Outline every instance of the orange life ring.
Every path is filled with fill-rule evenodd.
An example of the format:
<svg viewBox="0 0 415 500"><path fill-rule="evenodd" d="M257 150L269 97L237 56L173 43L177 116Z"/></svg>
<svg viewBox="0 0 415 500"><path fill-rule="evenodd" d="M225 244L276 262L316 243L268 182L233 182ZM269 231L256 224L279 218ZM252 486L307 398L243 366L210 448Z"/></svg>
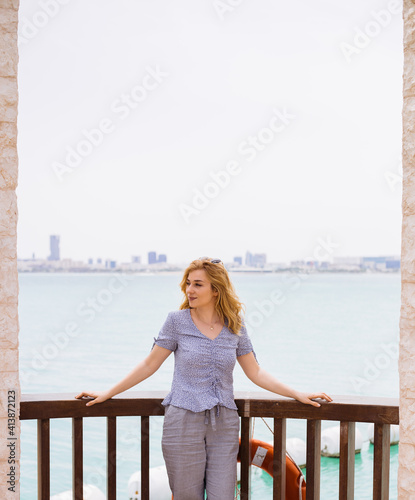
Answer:
<svg viewBox="0 0 415 500"><path fill-rule="evenodd" d="M306 485L304 477L301 470L288 454L286 456L286 500L306 500ZM265 442L255 439L251 440L251 449L250 464L258 466L272 476L273 476L273 457L274 455L273 446ZM238 453L238 462L240 462L240 457Z"/></svg>
<svg viewBox="0 0 415 500"><path fill-rule="evenodd" d="M306 500L306 482L301 470L288 454L286 456L286 500ZM272 476L273 476L273 446L265 442L255 439L251 440L251 450L250 465L256 465ZM238 452L237 462L240 462L240 456ZM171 499L174 500L173 494ZM239 445L241 441L239 438Z"/></svg>

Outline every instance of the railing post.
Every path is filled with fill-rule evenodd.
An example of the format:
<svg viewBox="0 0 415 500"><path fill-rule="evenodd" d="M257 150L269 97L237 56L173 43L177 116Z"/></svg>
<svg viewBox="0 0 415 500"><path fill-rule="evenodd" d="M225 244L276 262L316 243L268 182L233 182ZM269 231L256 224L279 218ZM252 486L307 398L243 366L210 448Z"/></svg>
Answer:
<svg viewBox="0 0 415 500"><path fill-rule="evenodd" d="M149 416L142 416L141 419L141 500L149 500L150 496L149 477Z"/></svg>
<svg viewBox="0 0 415 500"><path fill-rule="evenodd" d="M50 419L39 419L37 422L37 435L38 457L38 500L50 500Z"/></svg>
<svg viewBox="0 0 415 500"><path fill-rule="evenodd" d="M339 500L354 500L354 477L355 455L355 422L340 422L340 454L339 477Z"/></svg>
<svg viewBox="0 0 415 500"><path fill-rule="evenodd" d="M274 450L273 473L273 500L285 500L286 482L286 418L274 418Z"/></svg>
<svg viewBox="0 0 415 500"><path fill-rule="evenodd" d="M320 467L321 445L321 420L307 420L307 446L306 469L306 480L307 484L306 489L306 500L319 500L320 496Z"/></svg>
<svg viewBox="0 0 415 500"><path fill-rule="evenodd" d="M241 469L241 479L240 500L250 500L251 496L250 494L251 480L250 474L251 454L251 417L241 417L241 440L240 451Z"/></svg>
<svg viewBox="0 0 415 500"><path fill-rule="evenodd" d="M107 417L107 500L116 500L116 417Z"/></svg>
<svg viewBox="0 0 415 500"><path fill-rule="evenodd" d="M374 444L373 467L374 467L373 474L373 500L388 500L389 496L389 480L390 458L390 424L375 424L374 429Z"/></svg>
<svg viewBox="0 0 415 500"><path fill-rule="evenodd" d="M72 482L73 500L83 500L84 496L83 495L83 421L81 417L72 418L72 473L73 475Z"/></svg>

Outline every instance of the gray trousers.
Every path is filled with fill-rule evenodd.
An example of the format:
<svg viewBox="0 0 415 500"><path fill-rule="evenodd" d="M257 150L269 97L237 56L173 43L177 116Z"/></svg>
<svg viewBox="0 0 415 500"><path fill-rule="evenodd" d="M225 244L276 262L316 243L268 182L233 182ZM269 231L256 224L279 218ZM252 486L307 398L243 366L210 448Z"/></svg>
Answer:
<svg viewBox="0 0 415 500"><path fill-rule="evenodd" d="M207 500L234 500L235 496L236 472L237 456L239 447L239 417L237 411L223 407L215 407L210 410L194 412L170 405L166 407L163 429L162 449L171 488L175 500L203 500L205 488L207 495Z"/></svg>

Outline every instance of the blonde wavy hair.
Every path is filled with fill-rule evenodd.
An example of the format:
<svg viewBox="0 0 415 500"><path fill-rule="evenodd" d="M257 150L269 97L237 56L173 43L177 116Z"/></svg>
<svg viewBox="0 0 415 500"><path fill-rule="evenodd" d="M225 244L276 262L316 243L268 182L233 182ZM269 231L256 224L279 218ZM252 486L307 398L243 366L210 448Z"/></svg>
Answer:
<svg viewBox="0 0 415 500"><path fill-rule="evenodd" d="M181 282L180 287L184 295L184 299L180 307L181 310L190 308L189 300L186 294L186 283L191 272L197 270L204 270L211 284L212 289L218 292L215 304L215 310L223 322L227 321L227 326L229 330L235 334L239 335L243 322L241 313L244 309L244 305L239 301L226 269L222 263L214 263L208 258L193 260L185 271Z"/></svg>

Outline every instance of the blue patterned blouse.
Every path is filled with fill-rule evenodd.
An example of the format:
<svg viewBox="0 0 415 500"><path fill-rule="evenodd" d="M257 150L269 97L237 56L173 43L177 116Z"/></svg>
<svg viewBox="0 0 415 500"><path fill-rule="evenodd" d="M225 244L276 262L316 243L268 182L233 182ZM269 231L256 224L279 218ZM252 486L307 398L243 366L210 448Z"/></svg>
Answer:
<svg viewBox="0 0 415 500"><path fill-rule="evenodd" d="M165 407L170 404L178 407L196 412L207 410L217 406L224 406L231 409L237 409L234 399L233 390L233 371L237 357L253 352L253 348L245 327L243 325L239 336L233 333L225 325L217 337L213 340L201 333L193 321L189 309L170 312L154 344L173 351L175 355L175 367L171 391L162 403Z"/></svg>

